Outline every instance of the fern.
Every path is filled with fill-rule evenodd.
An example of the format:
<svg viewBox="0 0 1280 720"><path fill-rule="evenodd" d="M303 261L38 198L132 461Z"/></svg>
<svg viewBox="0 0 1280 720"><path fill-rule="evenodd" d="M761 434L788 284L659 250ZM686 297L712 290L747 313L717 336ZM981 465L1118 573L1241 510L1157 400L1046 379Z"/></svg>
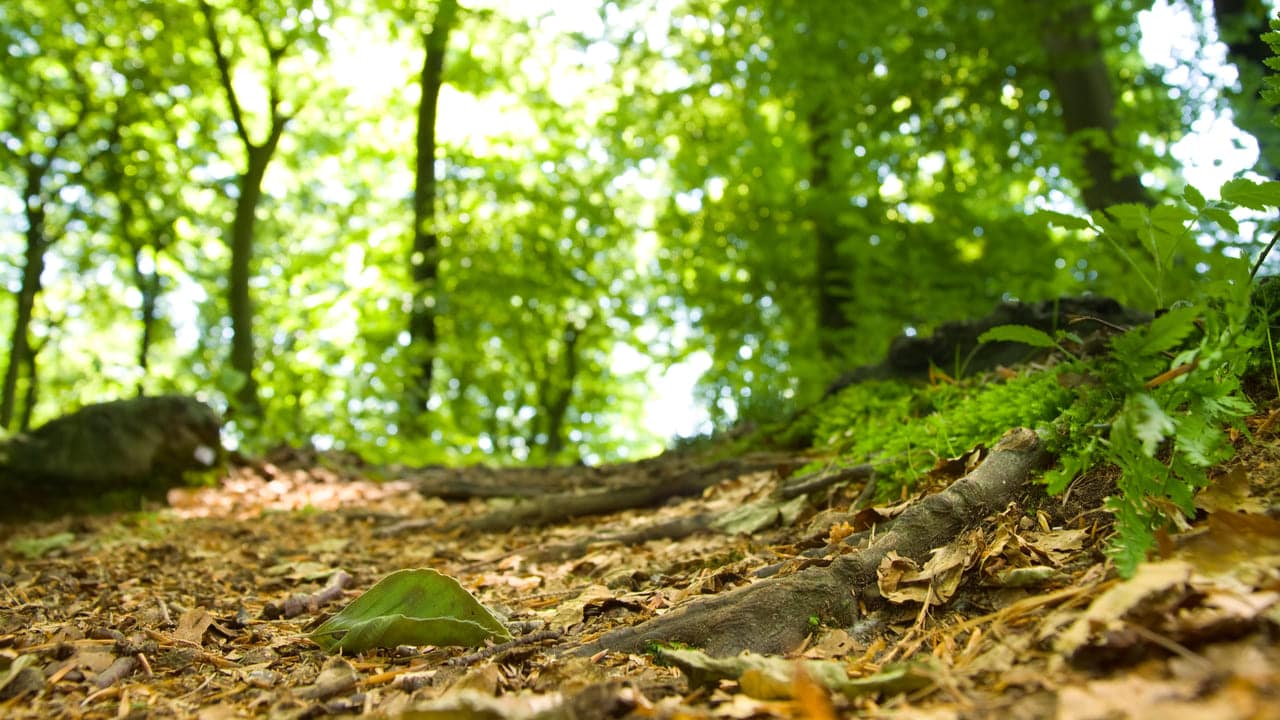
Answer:
<svg viewBox="0 0 1280 720"><path fill-rule="evenodd" d="M1091 370L1101 383L1083 390L1080 397L1056 420L1054 435L1062 464L1044 478L1051 493L1061 492L1076 475L1103 462L1119 467L1118 493L1106 505L1115 517L1115 532L1108 550L1122 575L1131 575L1153 545L1156 532L1193 514L1193 494L1207 484L1206 468L1229 458L1233 451L1224 428L1243 428L1242 420L1252 409L1242 392L1240 380L1261 341L1261 328L1250 327L1250 271L1247 259L1218 257L1214 271L1220 279L1206 284L1192 301L1182 300L1150 324L1113 339L1110 354ZM1235 204L1280 203L1280 197L1271 184L1241 180L1222 190L1223 200L1210 206L1199 192L1189 188L1183 198L1196 212L1124 211L1118 224L1143 228L1142 238L1156 269L1144 273L1157 297L1162 297L1176 248L1184 244L1192 223L1207 220L1218 222L1207 208L1228 212ZM1105 234L1115 228L1094 228Z"/></svg>

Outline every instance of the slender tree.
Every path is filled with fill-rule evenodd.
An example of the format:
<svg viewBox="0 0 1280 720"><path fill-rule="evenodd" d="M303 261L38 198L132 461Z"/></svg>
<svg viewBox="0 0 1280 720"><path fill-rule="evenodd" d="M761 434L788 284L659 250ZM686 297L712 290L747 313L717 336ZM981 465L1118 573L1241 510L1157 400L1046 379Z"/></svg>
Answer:
<svg viewBox="0 0 1280 720"><path fill-rule="evenodd" d="M415 369L410 373L405 393L405 406L411 417L423 415L428 411L436 352L437 332L439 258L438 179L436 175L436 129L439 95L444 79L444 63L449 38L457 19L459 6L456 0L440 0L430 30L422 32L423 60L419 78L420 97L417 112L415 179L413 198L413 229L410 262L414 296L409 321L410 353Z"/></svg>
<svg viewBox="0 0 1280 720"><path fill-rule="evenodd" d="M14 296L14 311L8 357L0 387L0 427L12 428L15 418L26 424L32 415L29 405L18 415L19 381L24 369L27 373L27 405L35 398L35 350L30 335L48 252L62 229L50 227L51 217L67 217L57 198L61 190L79 181L86 165L93 160L86 150L93 145L95 104L90 83L77 64L85 51L55 30L54 17L87 32L92 31L77 7L46 6L19 25L13 17L4 26L5 91L0 96L0 155L14 172L10 177L18 183L16 194L21 198L25 241L20 282Z"/></svg>
<svg viewBox="0 0 1280 720"><path fill-rule="evenodd" d="M157 336L159 301L166 282L158 267L161 257L176 239L175 225L182 212L182 202L178 197L163 197L167 180L164 176L162 148L139 143L134 139L124 137L131 121L142 122L141 118L130 117L129 98L120 98L120 110L114 117L109 132L109 152L103 163L103 195L113 198L116 213L114 233L131 268L132 279L140 297L138 320L140 328L136 357L141 372L136 387L138 396L145 394L153 346Z"/></svg>
<svg viewBox="0 0 1280 720"><path fill-rule="evenodd" d="M27 382L32 388L36 383L34 350L30 337L30 328L33 318L36 299L42 288L42 276L45 266L45 255L52 242L46 228L47 206L45 179L59 149L79 123L79 115L76 122L55 132L45 154L33 152L18 160L25 177L22 196L24 200L25 236L25 248L21 283L15 297L15 313L8 360L0 393L0 426L11 429L17 400L19 374L24 367L29 371ZM24 412L23 418L29 417L29 412Z"/></svg>
<svg viewBox="0 0 1280 720"><path fill-rule="evenodd" d="M319 14L313 11L292 14L293 18L310 17L310 25L291 18L288 25L270 19L261 11L245 13L258 37L266 59L264 70L267 101L267 118L265 138L255 142L250 134L249 123L233 81L232 60L219 30L218 14L208 0L199 0L204 19L207 39L213 53L218 75L229 109L236 134L244 151L244 166L237 179L234 216L228 241L231 253L227 287L229 312L233 331L230 365L244 378L235 396L236 409L251 417L260 418L262 414L256 371L253 303L250 291L257 212L262 201L264 177L289 123L301 105L300 97L286 102L283 91L282 62L303 38L320 39L317 27Z"/></svg>

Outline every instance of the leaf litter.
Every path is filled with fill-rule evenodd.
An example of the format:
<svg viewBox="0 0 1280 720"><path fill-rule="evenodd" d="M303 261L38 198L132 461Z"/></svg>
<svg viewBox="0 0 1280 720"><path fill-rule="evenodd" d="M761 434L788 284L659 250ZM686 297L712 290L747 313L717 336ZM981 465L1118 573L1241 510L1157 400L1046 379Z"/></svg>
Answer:
<svg viewBox="0 0 1280 720"><path fill-rule="evenodd" d="M812 457L797 454L773 472L746 471L664 504L503 531L467 531L467 521L513 506L511 500L425 497L413 473L305 451L281 451L266 460L233 468L219 488L174 492L168 510L7 524L0 531L0 715L7 717L194 717L613 718L1053 717L1074 720L1117 717L1280 718L1280 445L1265 411L1249 421L1257 433L1196 500L1201 513L1185 532L1161 536L1159 552L1130 579L1120 580L1104 554L1108 516L1093 507L1062 518L1057 498L1037 507L1007 506L918 559L887 553L876 568L875 588L863 590L855 622L835 625L819 613L798 619L809 627L802 642L785 653L714 655L694 646L654 645L641 652L574 653L616 628L635 626L746 588L798 576L869 546L899 519L902 508L851 509L867 478L810 493L805 504L771 494ZM474 647L381 643L327 653L310 638L380 579L411 567L449 576L502 630ZM704 516L721 517L737 508L732 522L637 541L635 531ZM975 468L970 456L921 486L923 496ZM556 477L582 489L600 481L594 468ZM512 471L520 482L537 489L537 473ZM479 469L490 480L503 471Z"/></svg>

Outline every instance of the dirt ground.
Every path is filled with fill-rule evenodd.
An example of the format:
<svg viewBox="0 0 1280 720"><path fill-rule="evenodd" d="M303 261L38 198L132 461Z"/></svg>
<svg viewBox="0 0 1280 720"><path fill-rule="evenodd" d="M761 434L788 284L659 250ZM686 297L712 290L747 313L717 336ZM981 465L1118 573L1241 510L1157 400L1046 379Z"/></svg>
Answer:
<svg viewBox="0 0 1280 720"><path fill-rule="evenodd" d="M542 497L569 498L617 480L599 469L415 471L366 467L355 458L287 450L230 470L220 487L170 493L171 507L144 512L5 524L0 533L0 716L14 718L313 717L359 715L414 718L1099 718L1280 718L1280 445L1273 411L1251 419L1254 436L1199 498L1200 516L1179 534L1163 536L1157 554L1132 579L1121 580L1103 554L1109 517L1088 502L1057 499L1004 503L915 559L891 552L877 558L873 585L843 589L830 614L798 604L749 605L755 589L794 587L869 551L913 505L978 472L989 458L980 453L941 466L913 495L891 506L862 507L867 476L833 469L798 485L794 473L814 456L775 454L732 465L672 454L625 471L671 483L671 466L708 481L644 507L549 521L521 512ZM346 655L325 653L305 634L390 572L429 567L454 578L505 623L514 640L482 647L399 646ZM706 642L625 644L623 637L689 634L688 625L665 625L664 616L689 618ZM741 611L748 632L696 627L699 616L720 622ZM524 499L499 498L506 486L529 489ZM777 644L790 644L781 652L735 652ZM853 622L833 622L846 605Z"/></svg>

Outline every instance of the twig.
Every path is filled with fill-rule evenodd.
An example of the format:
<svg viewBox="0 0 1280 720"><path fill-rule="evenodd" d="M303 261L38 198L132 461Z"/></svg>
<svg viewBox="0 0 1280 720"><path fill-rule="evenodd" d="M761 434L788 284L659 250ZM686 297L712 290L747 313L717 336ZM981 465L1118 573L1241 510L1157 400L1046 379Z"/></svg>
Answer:
<svg viewBox="0 0 1280 720"><path fill-rule="evenodd" d="M263 615L268 619L287 618L292 618L307 612L314 612L321 606L341 598L345 589L353 580L352 576L344 571L338 570L333 574L328 585L323 589L315 594L303 595L293 595L279 604L269 603L264 609Z"/></svg>
<svg viewBox="0 0 1280 720"><path fill-rule="evenodd" d="M1277 231L1267 246L1259 256L1252 269L1250 275L1250 281L1252 281L1261 268L1265 260L1280 239L1280 231Z"/></svg>
<svg viewBox="0 0 1280 720"><path fill-rule="evenodd" d="M1151 379L1144 384L1144 389L1150 390L1155 388L1180 376L1187 374L1198 367L1198 358L1191 362L1181 364Z"/></svg>
<svg viewBox="0 0 1280 720"><path fill-rule="evenodd" d="M557 639L563 635L563 630L546 630L541 632L531 633L501 644L485 648L473 653L448 660L446 665L468 665L506 651L515 647L551 639Z"/></svg>

